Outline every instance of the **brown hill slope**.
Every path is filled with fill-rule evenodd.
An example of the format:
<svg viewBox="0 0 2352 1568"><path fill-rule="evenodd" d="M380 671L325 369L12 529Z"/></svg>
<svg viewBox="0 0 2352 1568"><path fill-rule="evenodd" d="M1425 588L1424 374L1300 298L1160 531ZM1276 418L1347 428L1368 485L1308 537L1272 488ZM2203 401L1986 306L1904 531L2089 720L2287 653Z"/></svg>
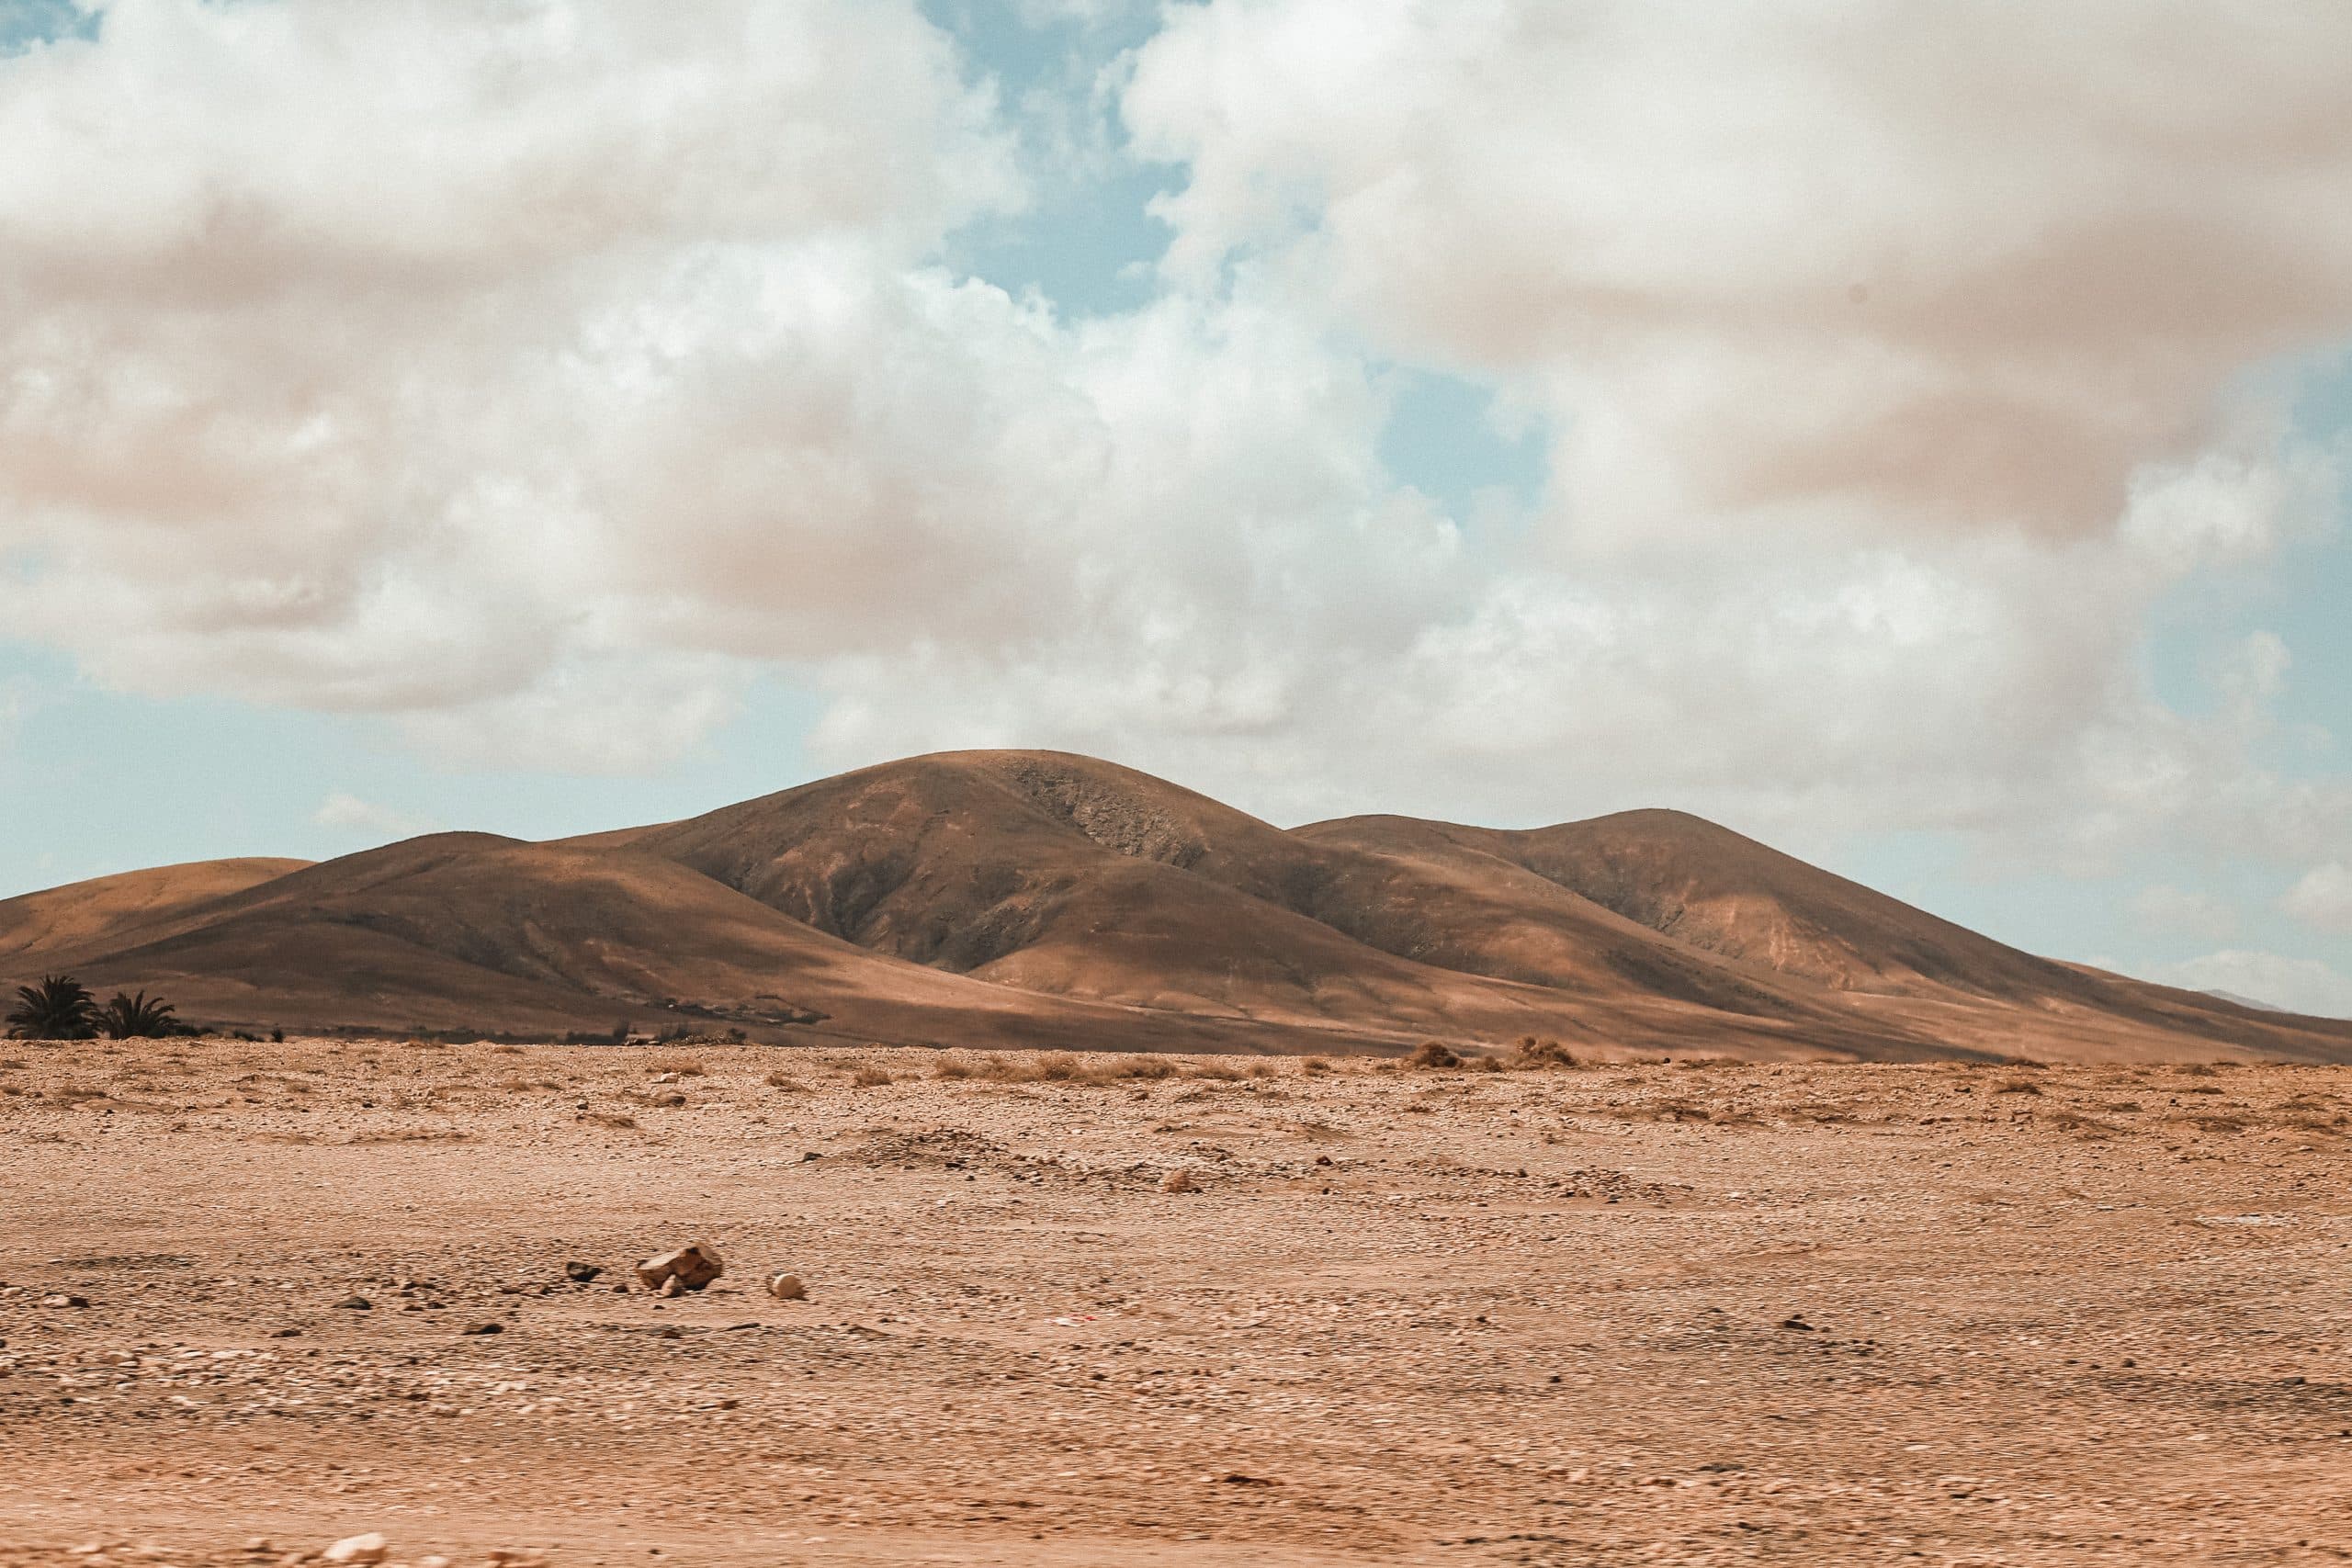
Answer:
<svg viewBox="0 0 2352 1568"><path fill-rule="evenodd" d="M164 919L303 867L311 863L288 859L244 858L181 863L107 876L0 901L0 966L13 972L51 954L120 936L145 923Z"/></svg>
<svg viewBox="0 0 2352 1568"><path fill-rule="evenodd" d="M1490 874L1495 864L1517 867L1691 948L1820 987L1849 1013L1995 1051L2004 1038L2073 1053L2117 1046L2135 1035L2188 1045L2180 1037L2302 1056L2326 1057L2352 1049L2352 1021L2297 1019L2201 993L2152 985L2026 953L1685 812L1638 810L1535 829L1495 829L1394 817L1345 818L1302 827L1295 833L1311 841L1458 867L1465 876Z"/></svg>
<svg viewBox="0 0 2352 1568"><path fill-rule="evenodd" d="M1688 946L1835 989L1922 995L1954 990L2013 998L2080 994L2079 973L1991 940L1694 816L1668 810L1639 810L1534 829L1494 829L1388 817L1350 818L1302 827L1297 835L1315 842L1423 856L1456 866L1511 865Z"/></svg>

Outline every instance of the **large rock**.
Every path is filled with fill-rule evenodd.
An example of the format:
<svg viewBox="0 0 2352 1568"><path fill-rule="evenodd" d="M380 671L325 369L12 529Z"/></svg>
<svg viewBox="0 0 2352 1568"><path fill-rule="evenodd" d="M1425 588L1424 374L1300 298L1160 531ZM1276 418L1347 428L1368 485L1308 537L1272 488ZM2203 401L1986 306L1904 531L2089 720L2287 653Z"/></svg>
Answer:
<svg viewBox="0 0 2352 1568"><path fill-rule="evenodd" d="M635 1270L639 1282L649 1291L658 1291L673 1279L683 1290L699 1291L722 1275L725 1264L717 1254L698 1245L689 1245L644 1260Z"/></svg>
<svg viewBox="0 0 2352 1568"><path fill-rule="evenodd" d="M332 1564L375 1564L383 1562L389 1555L389 1544L382 1533L369 1532L340 1540L328 1547L320 1554L322 1562Z"/></svg>

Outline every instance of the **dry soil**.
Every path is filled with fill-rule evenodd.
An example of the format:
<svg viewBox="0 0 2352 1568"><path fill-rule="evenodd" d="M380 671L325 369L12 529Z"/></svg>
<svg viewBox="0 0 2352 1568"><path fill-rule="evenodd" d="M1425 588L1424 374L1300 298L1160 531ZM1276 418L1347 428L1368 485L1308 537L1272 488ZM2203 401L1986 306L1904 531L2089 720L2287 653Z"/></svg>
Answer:
<svg viewBox="0 0 2352 1568"><path fill-rule="evenodd" d="M871 1564L2272 1563L2352 1558L2352 1207L2344 1155L2352 1070L2324 1067L1631 1066L1482 1073L1348 1062L990 1058L924 1053L205 1042L0 1047L0 1563L262 1563L380 1530L395 1561ZM692 1240L718 1250L729 1269L707 1292L673 1300L624 1287L639 1258ZM757 1289L768 1270L798 1273L808 1299L779 1303Z"/></svg>

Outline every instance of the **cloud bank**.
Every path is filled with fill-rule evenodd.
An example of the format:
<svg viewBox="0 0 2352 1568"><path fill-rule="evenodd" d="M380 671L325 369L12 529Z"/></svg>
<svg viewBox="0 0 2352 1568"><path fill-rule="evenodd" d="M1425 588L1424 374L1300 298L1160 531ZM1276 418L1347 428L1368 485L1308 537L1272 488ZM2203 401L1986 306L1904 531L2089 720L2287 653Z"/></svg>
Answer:
<svg viewBox="0 0 2352 1568"><path fill-rule="evenodd" d="M752 671L781 665L831 696L813 750L830 764L956 744L1064 744L1155 767L1292 818L1376 805L1519 821L1661 801L1794 836L1923 826L2086 864L2158 840L2314 863L2352 833L2352 787L2280 776L2260 761L2294 651L2268 633L2244 641L2193 713L2158 700L2136 660L2150 609L2201 570L2267 560L2325 528L2338 465L2288 434L2277 367L2352 333L2352 16L2330 6L1725 5L1702 28L1657 4L1229 0L1180 8L1102 83L1135 153L1175 173L1160 288L1135 311L1079 319L941 265L959 227L1019 214L1038 179L992 90L901 0L492 5L458 28L413 5L114 0L96 32L0 62L0 618L121 687L389 715L432 751L571 769L660 767L722 726ZM1383 464L1395 365L1469 378L1545 445L1542 494L1458 515Z"/></svg>

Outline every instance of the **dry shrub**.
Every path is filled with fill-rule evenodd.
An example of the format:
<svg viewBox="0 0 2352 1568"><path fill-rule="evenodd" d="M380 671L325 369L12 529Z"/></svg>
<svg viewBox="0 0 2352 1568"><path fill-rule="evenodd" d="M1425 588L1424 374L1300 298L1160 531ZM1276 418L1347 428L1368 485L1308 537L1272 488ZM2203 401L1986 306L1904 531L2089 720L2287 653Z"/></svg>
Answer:
<svg viewBox="0 0 2352 1568"><path fill-rule="evenodd" d="M1162 1081L1176 1076L1178 1069L1174 1064L1160 1056L1148 1055L1117 1056L1092 1068L1092 1076L1105 1081L1126 1080Z"/></svg>
<svg viewBox="0 0 2352 1568"><path fill-rule="evenodd" d="M780 1090L796 1091L801 1088L798 1082L786 1073L777 1069L765 1075L763 1081L767 1087Z"/></svg>
<svg viewBox="0 0 2352 1568"><path fill-rule="evenodd" d="M1458 1068L1462 1064L1462 1057L1441 1042L1429 1040L1423 1042L1405 1059L1408 1066L1420 1070L1443 1070Z"/></svg>
<svg viewBox="0 0 2352 1568"><path fill-rule="evenodd" d="M1509 1066L1519 1070L1571 1069L1579 1065L1569 1049L1557 1040L1541 1039L1531 1034L1521 1038L1511 1049Z"/></svg>
<svg viewBox="0 0 2352 1568"><path fill-rule="evenodd" d="M964 1066L969 1076L979 1079L996 1082L1019 1082L1029 1076L1026 1065L1011 1055L998 1053L984 1053Z"/></svg>
<svg viewBox="0 0 2352 1568"><path fill-rule="evenodd" d="M1992 1092L1996 1094L2013 1094L2039 1096L2043 1092L2040 1087L2029 1081L2017 1079L2011 1079L1996 1086Z"/></svg>
<svg viewBox="0 0 2352 1568"><path fill-rule="evenodd" d="M616 1129L634 1129L639 1125L634 1117L624 1113L605 1112L588 1112L582 1114L581 1120Z"/></svg>
<svg viewBox="0 0 2352 1568"><path fill-rule="evenodd" d="M1001 1053L983 1053L973 1058L949 1057L941 1059L932 1069L933 1077L949 1080L977 1079L1003 1083L1046 1082L1100 1087L1128 1081L1158 1081L1179 1076L1180 1065L1163 1056L1146 1053L1080 1055L1071 1052L1052 1050L1023 1057ZM1235 1076L1227 1069L1195 1076Z"/></svg>
<svg viewBox="0 0 2352 1568"><path fill-rule="evenodd" d="M1277 1076L1277 1070L1272 1064L1263 1062L1254 1062L1244 1070L1247 1077L1253 1079L1266 1079Z"/></svg>
<svg viewBox="0 0 2352 1568"><path fill-rule="evenodd" d="M880 1068L872 1066L859 1066L852 1075L851 1081L854 1087L864 1088L888 1087L896 1081L891 1074Z"/></svg>
<svg viewBox="0 0 2352 1568"><path fill-rule="evenodd" d="M1334 1071L1333 1065L1326 1058L1316 1055L1309 1055L1301 1059L1298 1064L1298 1071L1303 1076L1311 1077L1326 1075Z"/></svg>
<svg viewBox="0 0 2352 1568"><path fill-rule="evenodd" d="M2217 1077L2217 1069L2212 1066L2201 1063L2190 1063L2180 1066L2177 1069L2182 1076L2198 1077Z"/></svg>
<svg viewBox="0 0 2352 1568"><path fill-rule="evenodd" d="M649 1075L672 1074L681 1077L700 1077L706 1074L705 1066L699 1060L691 1058L655 1058L647 1062L645 1069Z"/></svg>
<svg viewBox="0 0 2352 1568"><path fill-rule="evenodd" d="M492 1047L492 1054L510 1055L520 1055L525 1054L523 1046L508 1043L495 1045Z"/></svg>
<svg viewBox="0 0 2352 1568"><path fill-rule="evenodd" d="M1505 1070L1504 1064L1498 1057L1483 1054L1464 1056L1461 1064L1465 1070L1487 1073L1498 1073Z"/></svg>
<svg viewBox="0 0 2352 1568"><path fill-rule="evenodd" d="M1193 1068L1189 1075L1193 1078L1221 1082L1238 1082L1242 1075L1234 1068L1220 1062L1210 1062Z"/></svg>

